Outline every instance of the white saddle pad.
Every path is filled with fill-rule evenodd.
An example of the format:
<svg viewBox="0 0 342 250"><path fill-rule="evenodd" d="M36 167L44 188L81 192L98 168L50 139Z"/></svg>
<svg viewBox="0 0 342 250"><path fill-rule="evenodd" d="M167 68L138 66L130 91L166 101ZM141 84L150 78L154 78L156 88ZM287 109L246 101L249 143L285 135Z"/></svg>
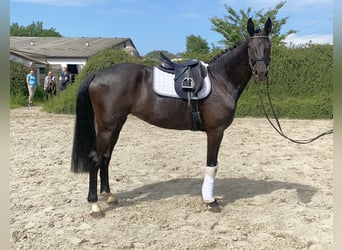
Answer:
<svg viewBox="0 0 342 250"><path fill-rule="evenodd" d="M154 67L154 73L153 88L155 93L162 96L177 98L180 98L176 92L174 86L174 74L168 73L161 70L157 67ZM208 96L211 90L211 85L210 80L208 75L207 75L204 80L203 88L198 92L198 99L202 99Z"/></svg>

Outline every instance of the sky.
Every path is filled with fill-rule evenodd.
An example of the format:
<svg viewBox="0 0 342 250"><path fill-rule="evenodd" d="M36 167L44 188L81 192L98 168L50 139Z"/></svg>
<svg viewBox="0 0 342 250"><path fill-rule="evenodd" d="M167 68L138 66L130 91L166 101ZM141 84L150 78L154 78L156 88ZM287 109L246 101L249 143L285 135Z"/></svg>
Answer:
<svg viewBox="0 0 342 250"><path fill-rule="evenodd" d="M186 51L186 37L192 35L199 36L207 41L209 46L221 46L218 42L224 38L221 34L211 30L212 26L209 18L216 17L222 18L228 13L225 9L225 4L237 11L244 10L251 6L252 12L273 9L281 0L179 0L168 1L147 0L10 0L10 24L15 23L25 26L38 21L43 22L43 29L53 28L64 37L108 37L131 38L140 55L156 50L165 50L174 54ZM333 43L333 0L287 0L277 15L277 19L288 17L287 23L283 26L282 33L292 29L298 32L288 37L286 41L295 44L301 44L311 41L315 43Z"/></svg>

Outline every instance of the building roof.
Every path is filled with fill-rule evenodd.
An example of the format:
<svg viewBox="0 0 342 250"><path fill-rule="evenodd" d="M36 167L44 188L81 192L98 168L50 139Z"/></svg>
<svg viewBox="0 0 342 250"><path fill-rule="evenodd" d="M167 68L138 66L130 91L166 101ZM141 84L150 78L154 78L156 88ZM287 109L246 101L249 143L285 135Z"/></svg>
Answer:
<svg viewBox="0 0 342 250"><path fill-rule="evenodd" d="M134 49L135 47L130 38L89 38L83 37L79 38L61 37L30 37L10 36L10 49L19 53L23 53L27 55L31 55L35 57L40 54L43 57L81 57L86 58L104 49L108 48L119 49L123 49L128 46L133 46Z"/></svg>
<svg viewBox="0 0 342 250"><path fill-rule="evenodd" d="M24 53L19 52L17 51L11 50L11 54L15 56L19 57L25 60L32 62L32 63L45 65L47 64L46 61L37 59L29 56Z"/></svg>

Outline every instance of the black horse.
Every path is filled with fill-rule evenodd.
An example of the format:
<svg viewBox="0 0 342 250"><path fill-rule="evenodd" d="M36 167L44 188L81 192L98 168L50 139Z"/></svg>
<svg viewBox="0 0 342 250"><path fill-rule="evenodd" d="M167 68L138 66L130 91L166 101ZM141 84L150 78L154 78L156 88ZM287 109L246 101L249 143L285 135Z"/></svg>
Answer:
<svg viewBox="0 0 342 250"><path fill-rule="evenodd" d="M97 203L98 199L97 188L97 177L99 169L101 182L100 189L101 194L106 197L108 203L118 201L110 191L108 176L108 167L114 147L117 141L121 130L129 113L149 123L163 128L181 130L191 130L192 121L189 115L191 108L186 100L161 96L156 94L153 89L153 68L133 63L122 63L97 72L87 77L80 87L77 98L76 117L72 155L71 171L76 173L83 172L89 172L90 177L89 182L88 202L92 203L92 209L91 214L95 216L103 214ZM221 210L214 196L214 181L218 163L217 158L222 138L225 130L233 121L238 99L249 81L254 74L256 81L266 81L270 62L271 44L268 36L272 27L272 23L270 19L265 22L263 30L255 29L253 21L249 19L247 25L247 30L250 37L233 48L226 51L212 60L207 68L208 74L212 85L210 94L198 103L202 125L201 130L207 132L207 160L202 188L202 201L207 204L209 210L216 212Z"/></svg>

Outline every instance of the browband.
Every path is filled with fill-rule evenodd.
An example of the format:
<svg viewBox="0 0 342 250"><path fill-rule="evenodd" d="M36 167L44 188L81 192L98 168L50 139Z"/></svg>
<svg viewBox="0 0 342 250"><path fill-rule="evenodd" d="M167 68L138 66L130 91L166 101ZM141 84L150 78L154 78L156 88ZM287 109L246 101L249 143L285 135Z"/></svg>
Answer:
<svg viewBox="0 0 342 250"><path fill-rule="evenodd" d="M268 38L268 36L252 36L250 37L251 39L256 38Z"/></svg>

